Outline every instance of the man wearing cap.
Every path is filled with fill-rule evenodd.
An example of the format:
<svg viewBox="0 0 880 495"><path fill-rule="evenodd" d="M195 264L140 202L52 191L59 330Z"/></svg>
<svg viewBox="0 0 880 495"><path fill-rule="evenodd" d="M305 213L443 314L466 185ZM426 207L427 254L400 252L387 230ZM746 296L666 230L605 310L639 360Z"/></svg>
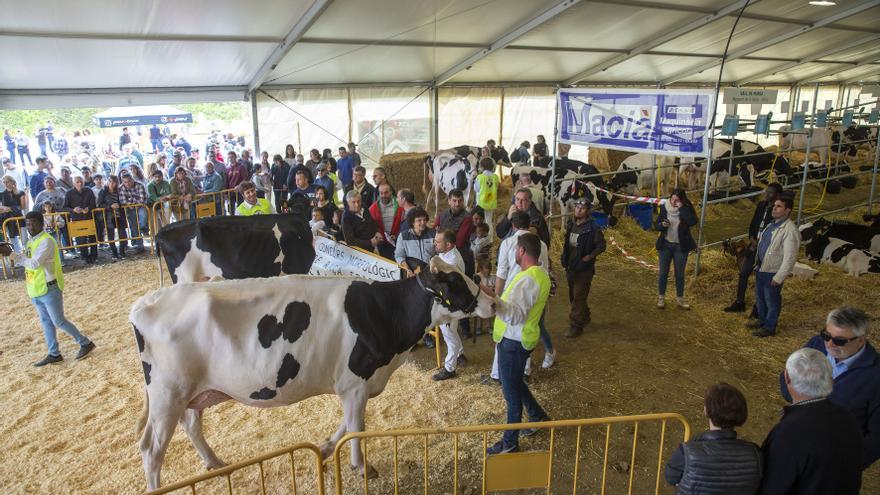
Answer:
<svg viewBox="0 0 880 495"><path fill-rule="evenodd" d="M183 154L178 150L174 150L172 157L172 161L168 168L168 179L170 180L174 178L175 170L183 165Z"/></svg>
<svg viewBox="0 0 880 495"><path fill-rule="evenodd" d="M573 338L582 334L584 328L590 321L590 311L588 303L588 298L592 280L595 272L595 260L599 254L605 251L606 245L602 231L590 213L590 204L584 197L575 201L574 212L574 218L567 222L561 259L561 264L565 270L569 289L569 299L571 307L569 316L570 324L566 337Z"/></svg>
<svg viewBox="0 0 880 495"><path fill-rule="evenodd" d="M333 180L329 175L329 164L325 161L323 161L318 164L316 169L317 173L317 176L314 181L313 186L323 186L326 190L329 196L331 197L335 191L334 187L335 187Z"/></svg>
<svg viewBox="0 0 880 495"><path fill-rule="evenodd" d="M239 192L244 200L236 207L236 215L245 216L274 214L276 212L270 201L264 198L259 198L257 195L256 185L250 181L244 181L238 186Z"/></svg>
<svg viewBox="0 0 880 495"><path fill-rule="evenodd" d="M95 344L85 336L70 322L64 317L62 292L64 287L64 280L61 267L60 252L56 242L51 235L43 230L43 215L37 212L30 212L26 215L25 222L30 238L23 253L11 253L15 262L22 265L25 269L27 293L36 309L43 329L48 352L44 358L33 364L38 367L63 361L56 338L56 327L73 337L80 346L76 359L83 359L95 348ZM9 255L9 249L4 247L0 254Z"/></svg>

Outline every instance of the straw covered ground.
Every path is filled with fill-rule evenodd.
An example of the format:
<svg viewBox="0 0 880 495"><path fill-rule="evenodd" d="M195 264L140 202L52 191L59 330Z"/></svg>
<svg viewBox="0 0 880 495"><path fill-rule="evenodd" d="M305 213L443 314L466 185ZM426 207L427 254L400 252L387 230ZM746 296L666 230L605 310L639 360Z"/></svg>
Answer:
<svg viewBox="0 0 880 495"><path fill-rule="evenodd" d="M777 338L753 339L743 327L744 317L719 311L732 298L736 278L733 260L713 250L704 254L703 274L695 279L690 269L687 291L693 310L655 309L656 273L626 259L611 245L599 261L590 299L594 320L583 336L574 340L561 337L567 327L567 286L559 272L560 291L550 303L548 325L558 352L558 364L549 370L540 369L543 350L536 350L532 390L554 419L594 417L655 412L679 412L686 416L697 431L703 428L702 395L707 386L723 379L741 388L749 401L750 417L740 435L759 444L777 420L781 405L777 377L786 356L821 328L827 309L843 303L857 305L878 316L878 276L851 277L822 265L814 281L792 280L786 283L784 309ZM0 282L0 343L0 452L0 493L139 493L145 486L134 427L143 399L143 377L127 315L131 302L158 285L155 260L142 259L68 272L65 311L99 346L90 358L80 362L72 361L76 345L65 335L59 337L66 361L38 370L30 365L46 352L36 315L20 281ZM368 404L367 426L371 430L504 422L504 405L499 386L480 384L480 374L489 371L492 347L486 335L464 344L469 361L457 379L435 384L430 379L434 353L420 346L412 361L397 371L385 392ZM227 402L205 412L206 437L220 457L230 463L297 442L319 442L336 429L342 413L335 397L322 396L285 408L261 410ZM639 447L634 466L631 461L632 427L615 428L611 434L607 479L610 493L621 493L632 471L636 482L634 493L653 493L658 429L646 423L638 428ZM605 445L603 431L583 430L578 493L598 493ZM178 430L171 443L162 477L167 484L205 471L187 438ZM429 474L435 493L450 493L452 472L451 438L429 437ZM458 466L463 494L479 493L481 437L462 437ZM421 490L423 463L420 439L401 443L399 467L402 494ZM652 263L655 234L642 231L626 217L609 234L630 253ZM569 490L573 479L574 434L559 433L552 492ZM369 458L382 475L370 493L391 493L392 456L381 444L370 445ZM266 465L268 493L287 493L284 459ZM296 456L299 487L312 494L307 457ZM880 466L866 472L863 493L880 493ZM252 483L243 493L254 493L258 475L254 468L235 477L237 488ZM669 425L663 457L668 458L682 432ZM547 433L522 441L526 449L547 448ZM345 470L346 493L360 493L355 476ZM553 259L557 259L561 232L554 233ZM221 492L224 487L213 483L208 492Z"/></svg>

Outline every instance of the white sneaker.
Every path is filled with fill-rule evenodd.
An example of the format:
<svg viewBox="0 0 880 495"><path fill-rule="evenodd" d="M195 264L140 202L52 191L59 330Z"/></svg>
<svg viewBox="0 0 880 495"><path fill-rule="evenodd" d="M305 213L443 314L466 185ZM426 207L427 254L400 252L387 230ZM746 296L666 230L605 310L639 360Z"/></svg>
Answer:
<svg viewBox="0 0 880 495"><path fill-rule="evenodd" d="M684 298L677 298L676 300L677 306L681 309L685 310L689 310L691 306L685 302Z"/></svg>
<svg viewBox="0 0 880 495"><path fill-rule="evenodd" d="M545 353L544 359L542 364L542 368L547 369L553 366L555 359L556 351L555 351Z"/></svg>
<svg viewBox="0 0 880 495"><path fill-rule="evenodd" d="M664 309L665 307L665 298L664 296L660 296L658 297L657 308L660 309Z"/></svg>

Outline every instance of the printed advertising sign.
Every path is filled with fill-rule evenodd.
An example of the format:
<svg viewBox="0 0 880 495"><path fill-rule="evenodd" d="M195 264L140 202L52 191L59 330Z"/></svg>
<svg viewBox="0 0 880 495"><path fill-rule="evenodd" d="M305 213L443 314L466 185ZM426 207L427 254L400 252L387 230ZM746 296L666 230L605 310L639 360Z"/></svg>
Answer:
<svg viewBox="0 0 880 495"><path fill-rule="evenodd" d="M583 145L629 151L681 156L706 156L708 152L709 126L715 107L714 92L710 90L640 90L604 88L598 89L560 89L557 94L560 111L559 139L562 143Z"/></svg>
<svg viewBox="0 0 880 495"><path fill-rule="evenodd" d="M325 237L315 236L315 248L316 256L308 275L327 276L353 276L378 281L391 281L400 280L401 276L400 269L396 264L376 255L359 250L334 241Z"/></svg>

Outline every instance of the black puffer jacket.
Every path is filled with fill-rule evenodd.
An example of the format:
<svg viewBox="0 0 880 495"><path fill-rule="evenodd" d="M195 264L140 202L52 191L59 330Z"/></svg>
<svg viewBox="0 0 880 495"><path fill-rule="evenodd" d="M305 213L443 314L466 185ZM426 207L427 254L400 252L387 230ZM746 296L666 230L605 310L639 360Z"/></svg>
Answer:
<svg viewBox="0 0 880 495"><path fill-rule="evenodd" d="M751 442L737 439L735 430L730 429L706 431L680 446L666 466L664 474L667 482L678 487L676 494L754 495L759 489L763 470L763 460L759 447Z"/></svg>

